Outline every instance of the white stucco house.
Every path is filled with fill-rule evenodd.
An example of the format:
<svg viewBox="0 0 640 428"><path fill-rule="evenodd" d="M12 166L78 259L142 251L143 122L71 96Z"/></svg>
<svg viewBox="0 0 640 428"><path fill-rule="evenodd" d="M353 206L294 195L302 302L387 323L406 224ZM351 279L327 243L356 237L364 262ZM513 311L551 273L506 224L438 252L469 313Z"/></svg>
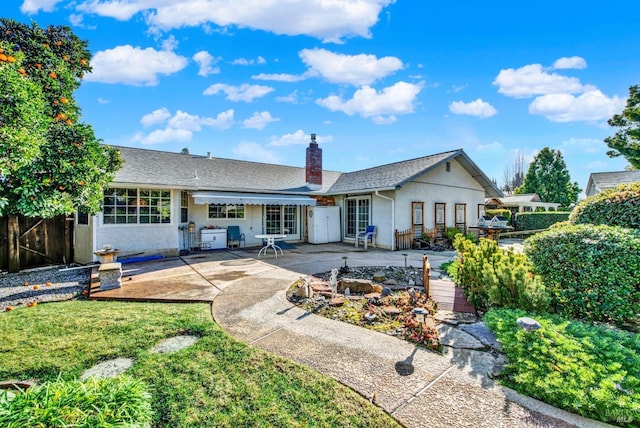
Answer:
<svg viewBox="0 0 640 428"><path fill-rule="evenodd" d="M585 193L587 197L597 194L604 190L616 187L621 184L636 182L640 182L640 170L631 170L627 171L603 172L595 173L591 173L586 188Z"/></svg>
<svg viewBox="0 0 640 428"><path fill-rule="evenodd" d="M120 257L131 255L153 255L176 256L182 250L191 248L202 240L201 229L217 232L230 226L238 226L246 238L246 246L261 245L262 239L255 236L266 233L286 235L285 241L308 243L310 212L314 206L338 206L340 231L334 231L339 241L354 243L356 235L370 225L376 225L376 247L396 250L395 230L414 230L417 237L425 229L456 227L462 229L475 224L484 207L485 198L502 197L502 193L462 149L454 150L352 172L341 173L322 169L322 152L313 133L306 154L306 167L296 167L125 147L118 147L124 162L105 194L103 211L94 216L77 216L74 231L74 257L77 262L86 263L95 259L93 252L107 245L120 249Z"/></svg>

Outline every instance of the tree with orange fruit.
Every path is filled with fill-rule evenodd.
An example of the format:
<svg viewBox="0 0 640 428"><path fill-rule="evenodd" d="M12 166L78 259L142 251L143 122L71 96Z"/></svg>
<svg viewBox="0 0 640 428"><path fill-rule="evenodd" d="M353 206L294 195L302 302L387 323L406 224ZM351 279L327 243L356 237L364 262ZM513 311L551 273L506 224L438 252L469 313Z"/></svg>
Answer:
<svg viewBox="0 0 640 428"><path fill-rule="evenodd" d="M103 189L107 186L122 163L118 150L101 144L95 136L91 126L81 121L80 109L73 98L73 93L80 85L84 74L91 71L87 43L74 35L69 27L53 26L43 29L33 23L29 25L6 19L0 19L0 133L0 215L9 218L9 271L19 271L18 232L18 215L49 218L57 215L74 213L78 209L88 213L98 212L101 208Z"/></svg>

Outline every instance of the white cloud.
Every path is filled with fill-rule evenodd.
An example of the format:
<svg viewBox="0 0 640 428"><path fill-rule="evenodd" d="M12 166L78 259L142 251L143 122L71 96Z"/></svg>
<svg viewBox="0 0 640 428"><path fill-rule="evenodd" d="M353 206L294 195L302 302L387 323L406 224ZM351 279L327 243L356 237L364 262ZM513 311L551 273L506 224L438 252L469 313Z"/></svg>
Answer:
<svg viewBox="0 0 640 428"><path fill-rule="evenodd" d="M584 58L576 56L571 57L566 57L560 58L554 62L553 67L555 69L585 69L587 66L586 60Z"/></svg>
<svg viewBox="0 0 640 428"><path fill-rule="evenodd" d="M365 86L355 92L352 98L345 101L339 96L333 95L323 99L316 100L316 103L332 111L341 111L348 115L358 114L362 117L367 118L371 117L377 123L389 123L395 121L395 115L412 113L414 110L414 103L417 96L422 88L422 83L418 84L412 84L405 82L398 82L392 86L385 88L380 92L369 86Z"/></svg>
<svg viewBox="0 0 640 428"><path fill-rule="evenodd" d="M398 58L389 56L378 59L375 55L362 54L356 55L348 55L336 53L323 49L303 49L299 54L302 60L309 68L308 72L312 75L319 75L331 83L343 83L355 85L365 85L370 84L403 68L403 63Z"/></svg>
<svg viewBox="0 0 640 428"><path fill-rule="evenodd" d="M554 122L593 121L605 120L622 110L625 104L625 100L616 96L610 98L606 96L600 91L596 89L584 93L578 96L567 94L550 94L538 97L529 105L529 113L534 114L541 115Z"/></svg>
<svg viewBox="0 0 640 428"><path fill-rule="evenodd" d="M286 96L280 96L275 98L276 101L281 102L296 104L299 102L299 95L298 90L295 90Z"/></svg>
<svg viewBox="0 0 640 428"><path fill-rule="evenodd" d="M310 140L310 135L305 133L301 130L297 130L297 131L293 133L287 134L277 137L275 136L270 138L269 146L283 146L298 145L307 144ZM322 141L317 140L318 144Z"/></svg>
<svg viewBox="0 0 640 428"><path fill-rule="evenodd" d="M111 102L107 99L106 99L99 97L97 100L99 104L108 104Z"/></svg>
<svg viewBox="0 0 640 428"><path fill-rule="evenodd" d="M493 143L485 144L480 144L476 147L476 151L480 152L484 152L493 153L500 152L504 149L504 145L502 143L496 142L491 142Z"/></svg>
<svg viewBox="0 0 640 428"><path fill-rule="evenodd" d="M178 48L179 43L176 38L172 35L169 36L169 37L162 41L162 49L165 51L172 51Z"/></svg>
<svg viewBox="0 0 640 428"><path fill-rule="evenodd" d="M155 130L148 134L149 135L137 134L132 140L145 145L155 145L169 142L174 143L179 142L183 143L191 140L193 135L191 131L181 129L165 128L166 129Z"/></svg>
<svg viewBox="0 0 640 428"><path fill-rule="evenodd" d="M304 80L308 78L308 74L295 75L291 74L281 73L270 73L272 74L264 73L260 73L260 74L252 76L252 79L259 80L279 81L284 82L296 82Z"/></svg>
<svg viewBox="0 0 640 428"><path fill-rule="evenodd" d="M246 160L278 164L282 161L273 152L266 149L260 145L256 143L241 143L235 148L232 151L237 157Z"/></svg>
<svg viewBox="0 0 640 428"><path fill-rule="evenodd" d="M236 65L240 65L247 66L257 64L264 64L267 62L266 61L262 56L258 56L255 60L253 59L239 58L232 61L231 64Z"/></svg>
<svg viewBox="0 0 640 428"><path fill-rule="evenodd" d="M90 13L126 20L138 12L143 11L147 24L162 31L191 26L206 26L213 24L223 27L234 26L267 31L280 35L308 35L327 42L340 42L347 37L371 37L370 28L376 24L382 9L396 0L355 0L347 1L305 0L271 1L241 0L228 1L224 0L192 0L152 2L145 0L113 0L109 1L91 0L81 5L83 11Z"/></svg>
<svg viewBox="0 0 640 428"><path fill-rule="evenodd" d="M602 140L593 138L578 138L572 137L561 143L560 148L562 150L563 156L567 157L576 154L600 154L605 155L608 148Z"/></svg>
<svg viewBox="0 0 640 428"><path fill-rule="evenodd" d="M267 124L281 120L278 118L273 118L267 110L262 112L254 112L253 116L243 121L243 126L246 128L258 129L261 130L265 128Z"/></svg>
<svg viewBox="0 0 640 428"><path fill-rule="evenodd" d="M75 26L82 26L83 24L83 20L84 16L80 14L70 14L69 16L69 20L72 25Z"/></svg>
<svg viewBox="0 0 640 428"><path fill-rule="evenodd" d="M128 21L134 15L150 7L146 5L147 1L143 0L109 0L105 1L95 0L88 0L79 3L76 10L90 14L92 14L109 17L122 21Z"/></svg>
<svg viewBox="0 0 640 428"><path fill-rule="evenodd" d="M202 117L178 110L173 116L167 108L163 107L143 116L140 122L145 127L156 125L166 124L165 128L154 130L146 135L139 133L134 136L133 141L148 145L165 143L166 142L187 142L191 140L194 132L201 131L203 126L219 129L227 129L233 124L234 112L232 109L220 113L215 117Z"/></svg>
<svg viewBox="0 0 640 428"><path fill-rule="evenodd" d="M215 58L210 54L206 51L198 51L192 58L199 66L199 70L198 75L205 77L211 74L216 74L220 73L220 67L213 67L221 58Z"/></svg>
<svg viewBox="0 0 640 428"><path fill-rule="evenodd" d="M62 0L25 0L20 7L21 12L27 14L36 14L41 10L45 12L50 12L54 10L56 4Z"/></svg>
<svg viewBox="0 0 640 428"><path fill-rule="evenodd" d="M525 98L537 95L556 94L566 94L583 92L584 88L578 78L563 76L556 73L549 73L543 68L541 64L532 64L515 69L511 68L500 71L493 84L499 87L498 92L510 97L519 98Z"/></svg>
<svg viewBox="0 0 640 428"><path fill-rule="evenodd" d="M163 123L172 116L167 108L163 107L143 116L140 121L143 127L147 127Z"/></svg>
<svg viewBox="0 0 640 428"><path fill-rule="evenodd" d="M140 86L153 86L158 84L158 74L169 75L177 72L185 68L188 62L186 58L169 51L158 51L152 48L143 49L127 45L123 45L96 53L91 62L93 71L85 76L84 80L105 83L119 83Z"/></svg>
<svg viewBox="0 0 640 428"><path fill-rule="evenodd" d="M239 86L235 86L217 83L210 86L204 91L204 95L214 95L220 92L224 92L227 96L226 98L231 101L241 101L250 102L257 98L263 97L275 89L267 86L243 84Z"/></svg>
<svg viewBox="0 0 640 428"><path fill-rule="evenodd" d="M492 116L497 113L496 109L490 104L479 98L474 101L467 103L460 101L452 102L449 107L450 111L455 114L463 114L467 115L476 116L480 118L487 118Z"/></svg>

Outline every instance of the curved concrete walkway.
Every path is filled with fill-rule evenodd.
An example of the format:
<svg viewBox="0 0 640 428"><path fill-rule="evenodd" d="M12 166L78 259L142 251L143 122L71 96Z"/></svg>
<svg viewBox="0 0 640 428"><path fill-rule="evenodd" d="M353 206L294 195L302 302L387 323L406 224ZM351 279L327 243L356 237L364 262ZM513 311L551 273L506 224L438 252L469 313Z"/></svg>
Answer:
<svg viewBox="0 0 640 428"><path fill-rule="evenodd" d="M340 257L326 252L311 254L307 252L303 255L287 254L283 257L246 261L241 260L224 262L225 268L230 269L234 263L241 269L243 263L251 263L251 275L241 276L224 286L212 303L212 313L215 321L236 338L314 369L352 388L382 408L407 427L600 427L609 426L555 408L495 384L486 374L493 367L494 358L490 353L471 350L449 348L441 355L419 348L403 340L306 312L287 301L285 293L292 282L306 274L327 271L332 267L340 266ZM402 265L403 259L397 252L371 251L348 254L350 266L373 265ZM411 261L421 259L421 252L409 254ZM439 265L442 261L430 255L431 265Z"/></svg>

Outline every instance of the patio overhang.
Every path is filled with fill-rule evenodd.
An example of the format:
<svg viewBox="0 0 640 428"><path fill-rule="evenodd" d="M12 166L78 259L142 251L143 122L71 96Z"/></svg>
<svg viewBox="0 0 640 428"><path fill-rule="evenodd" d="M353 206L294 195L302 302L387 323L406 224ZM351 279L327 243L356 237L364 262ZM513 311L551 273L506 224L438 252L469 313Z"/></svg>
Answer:
<svg viewBox="0 0 640 428"><path fill-rule="evenodd" d="M238 205L242 204L247 205L292 205L315 206L316 200L307 196L297 195L273 194L232 193L218 192L207 192L199 191L192 194L195 204L233 204Z"/></svg>

